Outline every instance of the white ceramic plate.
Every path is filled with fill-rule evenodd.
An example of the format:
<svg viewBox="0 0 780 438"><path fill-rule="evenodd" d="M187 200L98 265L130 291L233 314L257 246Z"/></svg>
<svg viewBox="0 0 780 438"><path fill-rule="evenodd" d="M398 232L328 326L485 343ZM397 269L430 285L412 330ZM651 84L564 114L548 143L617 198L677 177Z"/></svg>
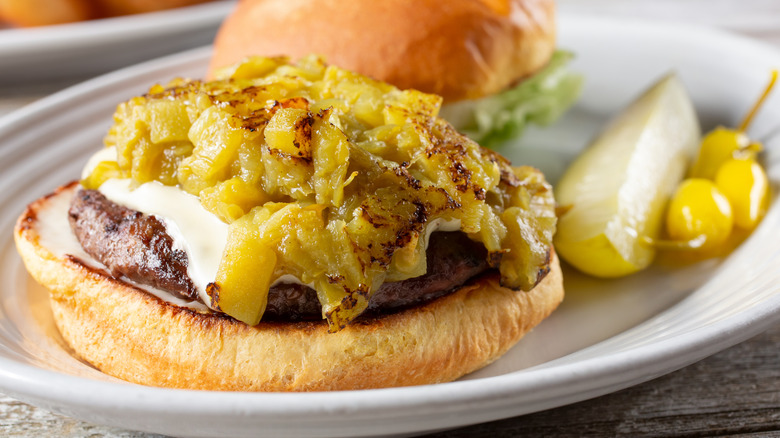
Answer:
<svg viewBox="0 0 780 438"><path fill-rule="evenodd" d="M504 357L487 368L456 382L429 386L348 392L292 394L266 393L218 393L151 388L115 381L72 357L55 331L44 291L30 280L15 252L11 235L13 223L25 204L67 180L76 177L85 158L99 146L116 103L174 75L199 76L204 72L209 49L201 49L114 73L59 93L0 120L0 367L0 391L44 408L96 423L179 436L367 436L422 433L533 412L605 394L667 373L753 336L777 320L780 299L780 206L775 204L755 234L726 259L682 268L657 266L644 273L616 281L599 281L566 270L567 298L562 306ZM587 85L580 103L556 128L531 132L524 142L533 146L510 155L531 157L549 169L552 175L588 141L604 120L650 83L671 69L677 71L693 96L706 128L718 122L735 125L768 79L769 69L780 64L780 53L752 41L701 29L565 16L561 21L561 44L579 55L573 67L586 75ZM780 116L780 91L769 100L750 131L757 137L768 138ZM780 181L776 141L769 140L767 163L772 181Z"/></svg>
<svg viewBox="0 0 780 438"><path fill-rule="evenodd" d="M0 84L5 87L44 80L59 80L78 77L82 78L169 54L211 43L219 25L235 3L223 0L170 10L37 28L3 28L0 23Z"/></svg>

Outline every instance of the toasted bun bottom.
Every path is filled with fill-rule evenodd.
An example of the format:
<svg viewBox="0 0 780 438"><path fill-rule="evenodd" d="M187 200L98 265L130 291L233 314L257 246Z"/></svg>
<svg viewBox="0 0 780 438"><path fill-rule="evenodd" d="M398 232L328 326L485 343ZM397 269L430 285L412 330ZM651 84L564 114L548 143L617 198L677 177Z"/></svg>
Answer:
<svg viewBox="0 0 780 438"><path fill-rule="evenodd" d="M56 197L71 196L72 190L66 189L32 203L19 219L15 232L17 247L30 274L50 291L52 309L56 323L64 338L78 355L105 373L135 383L164 387L215 390L252 391L297 391L342 390L416 385L450 381L484 366L498 358L553 311L563 298L562 276L557 258L553 260L551 271L539 285L528 293L501 288L497 276L485 276L447 296L423 306L383 317L359 321L336 333L328 334L325 322L265 323L252 327L224 316L200 313L168 303L69 256L58 256L42 245L39 213Z"/></svg>

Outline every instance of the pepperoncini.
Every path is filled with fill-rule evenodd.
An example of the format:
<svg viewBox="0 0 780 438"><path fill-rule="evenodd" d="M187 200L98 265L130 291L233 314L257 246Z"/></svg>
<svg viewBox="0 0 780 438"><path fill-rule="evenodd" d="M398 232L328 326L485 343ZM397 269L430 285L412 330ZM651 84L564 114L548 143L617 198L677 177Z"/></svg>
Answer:
<svg viewBox="0 0 780 438"><path fill-rule="evenodd" d="M701 236L701 243L696 247L707 248L715 247L725 242L729 235L734 222L731 204L727 198L712 181L701 178L691 178L684 181L678 188L667 209L666 222L666 229L669 237L675 241L693 241Z"/></svg>
<svg viewBox="0 0 780 438"><path fill-rule="evenodd" d="M734 226L749 231L756 227L767 210L769 201L769 182L766 172L756 159L763 148L761 142L751 141L745 132L758 110L773 88L779 72L773 71L769 83L737 129L718 127L703 138L697 158L689 173L691 177L682 182L677 192L670 202L667 217L666 227L670 238L685 247L709 250L726 242Z"/></svg>
<svg viewBox="0 0 780 438"><path fill-rule="evenodd" d="M715 183L720 190L728 199L731 204L734 215L734 225L741 228L750 230L756 226L767 210L769 199L769 180L764 168L755 160L751 158L732 158L723 163L716 174Z"/></svg>

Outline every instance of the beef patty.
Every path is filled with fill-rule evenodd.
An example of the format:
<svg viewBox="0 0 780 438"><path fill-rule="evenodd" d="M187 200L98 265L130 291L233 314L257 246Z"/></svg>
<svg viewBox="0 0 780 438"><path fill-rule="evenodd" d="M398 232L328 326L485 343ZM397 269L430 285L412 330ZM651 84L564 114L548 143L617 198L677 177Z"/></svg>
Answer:
<svg viewBox="0 0 780 438"><path fill-rule="evenodd" d="M173 247L173 240L167 233L164 224L153 215L147 215L112 202L98 191L81 189L74 196L69 212L69 221L78 240L87 253L105 265L114 277L124 276L138 283L152 286L186 299L199 300L196 288L187 273L188 260L185 252ZM473 241L461 232L433 232L427 250L427 274L401 281L384 283L370 300L366 314L388 313L425 303L454 291L470 279L488 270L487 253L483 245ZM270 287L264 320L297 320L321 318L321 307L314 290L302 284L281 283Z"/></svg>

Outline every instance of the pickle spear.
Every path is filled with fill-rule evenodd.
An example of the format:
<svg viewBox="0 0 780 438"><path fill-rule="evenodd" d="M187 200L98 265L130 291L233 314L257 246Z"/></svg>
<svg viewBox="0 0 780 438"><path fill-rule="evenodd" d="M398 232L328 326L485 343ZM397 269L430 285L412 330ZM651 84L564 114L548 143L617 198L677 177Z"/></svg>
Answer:
<svg viewBox="0 0 780 438"><path fill-rule="evenodd" d="M557 251L567 262L585 273L600 277L617 277L631 274L647 267L654 259L655 249L647 243L648 239L657 239L661 229L665 205L682 178L698 147L700 136L699 123L692 104L681 82L673 73L660 80L613 118L602 132L569 167L555 188L556 200L565 212L560 217L554 242Z"/></svg>

